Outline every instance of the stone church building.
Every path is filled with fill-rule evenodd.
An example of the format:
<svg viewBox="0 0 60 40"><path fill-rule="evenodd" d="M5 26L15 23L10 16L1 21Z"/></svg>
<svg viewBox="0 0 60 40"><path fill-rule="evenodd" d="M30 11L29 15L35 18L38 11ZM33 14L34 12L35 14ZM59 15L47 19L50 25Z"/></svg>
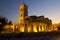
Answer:
<svg viewBox="0 0 60 40"><path fill-rule="evenodd" d="M40 17L34 16L28 16L28 6L27 5L23 3L23 5L22 3L19 7L19 20L20 28L20 32L37 32L46 31L47 24L40 22L40 18L39 20ZM44 17L43 16L43 18L44 18ZM42 19L42 21L43 21L43 20Z"/></svg>

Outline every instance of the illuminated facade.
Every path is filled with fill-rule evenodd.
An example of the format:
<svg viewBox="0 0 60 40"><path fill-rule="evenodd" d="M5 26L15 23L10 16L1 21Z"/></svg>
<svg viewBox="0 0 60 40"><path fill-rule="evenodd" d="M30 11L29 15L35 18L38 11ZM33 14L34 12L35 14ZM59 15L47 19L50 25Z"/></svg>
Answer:
<svg viewBox="0 0 60 40"><path fill-rule="evenodd" d="M25 4L21 4L19 8L20 8L20 12L19 10L20 14L19 12L20 16L19 15L20 21L19 19L20 23L20 32L35 32L46 31L46 28L47 24L43 23L40 22L39 17L33 16L28 16L28 6Z"/></svg>
<svg viewBox="0 0 60 40"><path fill-rule="evenodd" d="M3 27L3 31L6 32L48 32L55 31L59 30L60 32L60 24L55 24L48 26L46 25L48 24L40 22L43 21L44 22L44 17L42 16L38 16L38 17L34 15L35 16L28 16L28 6L26 4L22 4L18 7L20 8L19 13L19 24L16 24L6 25ZM39 20L42 19L43 19L43 20ZM1 24L1 23L0 22L0 24Z"/></svg>

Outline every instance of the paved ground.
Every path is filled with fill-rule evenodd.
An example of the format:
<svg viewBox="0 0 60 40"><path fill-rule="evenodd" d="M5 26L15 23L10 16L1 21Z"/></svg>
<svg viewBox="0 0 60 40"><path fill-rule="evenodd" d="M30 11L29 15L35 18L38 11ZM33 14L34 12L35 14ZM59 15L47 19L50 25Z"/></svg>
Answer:
<svg viewBox="0 0 60 40"><path fill-rule="evenodd" d="M13 33L11 34L0 34L0 40L60 40L60 33Z"/></svg>
<svg viewBox="0 0 60 40"><path fill-rule="evenodd" d="M8 38L4 37L0 38L0 40L60 40L60 36L54 36L56 37L52 36L45 36L35 37L37 36L33 37L34 36L30 37L24 37L26 36L20 38L18 37L10 37Z"/></svg>

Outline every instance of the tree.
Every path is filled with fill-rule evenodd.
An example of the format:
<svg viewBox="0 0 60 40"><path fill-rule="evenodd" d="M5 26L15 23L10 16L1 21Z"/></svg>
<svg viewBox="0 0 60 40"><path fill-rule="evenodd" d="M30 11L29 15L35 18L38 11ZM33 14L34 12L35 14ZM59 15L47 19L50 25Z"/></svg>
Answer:
<svg viewBox="0 0 60 40"><path fill-rule="evenodd" d="M2 31L4 26L7 24L8 24L8 19L5 17L0 16L0 33ZM9 24L13 23L11 22L10 20Z"/></svg>
<svg viewBox="0 0 60 40"><path fill-rule="evenodd" d="M1 17L0 15L0 23L4 24L3 25L7 24L8 19L5 18L7 17Z"/></svg>
<svg viewBox="0 0 60 40"><path fill-rule="evenodd" d="M12 24L12 21L9 21L8 23L9 25Z"/></svg>

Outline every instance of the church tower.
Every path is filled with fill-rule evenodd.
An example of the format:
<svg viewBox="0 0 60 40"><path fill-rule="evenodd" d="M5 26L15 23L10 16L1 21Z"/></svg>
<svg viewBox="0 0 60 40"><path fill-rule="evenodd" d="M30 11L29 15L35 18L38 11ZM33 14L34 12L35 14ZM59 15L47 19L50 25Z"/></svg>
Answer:
<svg viewBox="0 0 60 40"><path fill-rule="evenodd" d="M20 21L20 25L24 25L22 26L26 25L24 23L25 20L24 20L27 15L28 17L28 6L27 5L23 3L24 4L21 4L19 8L20 8L19 11L20 9L19 13L20 11L19 15L20 13L19 17Z"/></svg>

